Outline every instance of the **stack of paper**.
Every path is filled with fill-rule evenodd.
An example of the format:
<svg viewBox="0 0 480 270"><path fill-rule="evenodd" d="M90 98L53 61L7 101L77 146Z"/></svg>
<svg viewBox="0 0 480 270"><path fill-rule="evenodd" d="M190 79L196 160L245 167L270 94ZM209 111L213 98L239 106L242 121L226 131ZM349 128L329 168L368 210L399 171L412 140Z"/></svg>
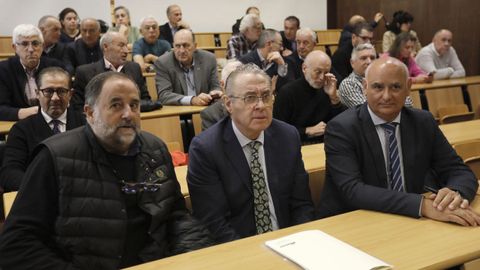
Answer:
<svg viewBox="0 0 480 270"><path fill-rule="evenodd" d="M377 270L384 269L393 269L392 266L358 249L319 230L310 230L289 235L278 239L266 241L265 245L302 267L304 269L312 270L321 269L363 269L368 270L373 269Z"/></svg>

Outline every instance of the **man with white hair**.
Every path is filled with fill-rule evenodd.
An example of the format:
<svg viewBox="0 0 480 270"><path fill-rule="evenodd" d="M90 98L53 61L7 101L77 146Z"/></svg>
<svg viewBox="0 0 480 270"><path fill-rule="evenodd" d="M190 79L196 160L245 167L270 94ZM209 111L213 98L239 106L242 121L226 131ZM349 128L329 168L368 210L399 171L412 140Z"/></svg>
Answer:
<svg viewBox="0 0 480 270"><path fill-rule="evenodd" d="M41 31L44 39L43 50L43 55L49 57L54 58L62 62L66 49L66 45L59 42L62 27L60 22L57 17L50 15L46 15L41 18L38 23L38 27Z"/></svg>
<svg viewBox="0 0 480 270"><path fill-rule="evenodd" d="M262 23L260 19L257 15L253 14L246 14L243 18L240 24L240 32L234 35L228 40L227 45L227 59L237 59L241 56L255 49L256 49L256 43L259 38L262 31Z"/></svg>
<svg viewBox="0 0 480 270"><path fill-rule="evenodd" d="M140 31L143 37L134 43L132 53L134 61L140 65L142 71L147 72L153 72L153 64L157 59L159 57L170 50L171 46L168 41L159 38L160 34L158 23L153 16L147 16L141 20L141 24Z"/></svg>
<svg viewBox="0 0 480 270"><path fill-rule="evenodd" d="M75 70L78 66L95 62L99 60L103 57L102 51L99 44L100 34L100 24L96 19L92 18L86 18L81 21L80 26L81 37L70 44L67 49L64 59L66 63L66 67L68 71L72 74L74 74Z"/></svg>
<svg viewBox="0 0 480 270"><path fill-rule="evenodd" d="M296 50L290 55L285 58L285 60L288 65L288 69L287 80L295 80L303 77L302 65L307 55L315 49L317 37L316 33L310 28L303 28L296 31L295 39L296 43Z"/></svg>
<svg viewBox="0 0 480 270"><path fill-rule="evenodd" d="M46 67L53 66L63 67L62 63L54 59L41 56L43 48L43 37L41 31L33 25L27 24L21 24L14 28L12 36L12 46L15 51L16 55L4 61L0 62L0 121L16 121L38 113L38 99L35 90L38 89L35 80L39 72Z"/></svg>
<svg viewBox="0 0 480 270"><path fill-rule="evenodd" d="M160 27L160 38L167 41L173 48L173 38L175 34L178 30L185 29L190 29L189 24L182 20L183 16L182 11L179 5L174 4L167 7L166 13L167 13L168 22L161 26Z"/></svg>

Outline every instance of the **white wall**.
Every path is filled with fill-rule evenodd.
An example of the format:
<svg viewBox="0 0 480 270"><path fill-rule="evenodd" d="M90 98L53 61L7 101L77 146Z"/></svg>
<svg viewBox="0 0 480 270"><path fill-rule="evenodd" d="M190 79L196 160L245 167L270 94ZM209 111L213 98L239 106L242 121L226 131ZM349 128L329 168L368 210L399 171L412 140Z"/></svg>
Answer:
<svg viewBox="0 0 480 270"><path fill-rule="evenodd" d="M283 19L290 15L296 15L301 21L301 26L316 29L327 29L326 0L300 0L296 1L288 0L239 0L235 1L229 0L184 0L170 1L148 0L116 0L115 5L123 5L130 9L132 24L138 26L140 19L147 15L154 15L161 25L166 22L166 7L171 4L177 4L181 6L184 18L190 25L195 32L230 32L235 20L243 16L247 6L258 6L261 12L261 18L267 28L283 29ZM36 25L40 17L48 14L57 16L64 7L71 7L75 9L81 18L92 17L102 19L109 23L111 22L109 0L5 0L0 0L0 35L10 36L15 25L22 23L31 23Z"/></svg>

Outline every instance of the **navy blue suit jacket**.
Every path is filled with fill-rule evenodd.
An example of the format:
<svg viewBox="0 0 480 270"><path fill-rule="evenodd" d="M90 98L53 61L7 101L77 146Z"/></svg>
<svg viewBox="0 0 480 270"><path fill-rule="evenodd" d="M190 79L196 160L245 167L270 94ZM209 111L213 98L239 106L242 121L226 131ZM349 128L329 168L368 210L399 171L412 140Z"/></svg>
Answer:
<svg viewBox="0 0 480 270"><path fill-rule="evenodd" d="M256 65L262 69L262 62L260 58L257 50L255 49L246 54L242 55L238 60L244 64L251 63L255 64ZM266 70L264 71L271 77L277 75L278 66L274 61L273 64Z"/></svg>
<svg viewBox="0 0 480 270"><path fill-rule="evenodd" d="M419 217L419 209L425 184L437 188L446 187L458 191L465 198L471 201L475 196L478 184L472 172L455 152L438 127L430 112L416 109L403 108L401 113L400 130L404 179L406 192L399 192L388 189L388 181L383 153L378 135L365 103L342 113L328 123L325 134L326 174L325 186L320 200L319 209L320 216L324 217L358 209L364 209L404 215L415 217Z"/></svg>
<svg viewBox="0 0 480 270"><path fill-rule="evenodd" d="M226 117L193 139L189 149L189 155L190 159L187 177L194 215L205 223L218 242L223 242L237 239L257 234L254 218L252 182L248 163L240 144L233 130L231 117ZM274 119L271 125L264 132L264 146L268 183L280 229L312 220L313 216L313 206L309 189L308 176L304 168L300 150L300 141L299 136L295 128L283 122Z"/></svg>

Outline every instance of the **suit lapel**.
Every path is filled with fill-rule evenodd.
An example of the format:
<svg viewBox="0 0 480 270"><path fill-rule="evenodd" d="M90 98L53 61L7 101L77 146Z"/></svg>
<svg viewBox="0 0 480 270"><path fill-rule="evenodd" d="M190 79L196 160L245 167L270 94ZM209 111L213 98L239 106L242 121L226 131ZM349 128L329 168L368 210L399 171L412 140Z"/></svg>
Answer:
<svg viewBox="0 0 480 270"><path fill-rule="evenodd" d="M22 93L21 94L25 104L28 104L28 101L25 92L25 88L27 81L27 77L24 69L20 61L20 59L17 55L14 60L13 58L13 63L15 71L16 76L15 76L20 89L22 90ZM42 59L39 61L42 62Z"/></svg>
<svg viewBox="0 0 480 270"><path fill-rule="evenodd" d="M410 116L403 108L402 111L400 126L401 143L402 149L402 156L403 168L404 182L406 186L406 191L415 190L415 188L411 185L415 182L406 180L413 180L415 171L414 172L415 164L415 140L414 136L415 132L415 127L413 121Z"/></svg>
<svg viewBox="0 0 480 270"><path fill-rule="evenodd" d="M175 69L177 74L178 80L180 83L182 90L181 94L186 95L188 95L188 90L186 82L185 74L179 63L175 58L173 51L171 52L171 56L173 59L174 64L175 62ZM175 87L174 83L173 85L172 83L172 87Z"/></svg>
<svg viewBox="0 0 480 270"><path fill-rule="evenodd" d="M251 177L249 166L245 157L245 155L235 134L233 130L231 119L228 119L226 125L223 138L224 139L223 143L224 143L225 154L228 160L227 160L231 165L234 168L235 172L238 176L239 182L240 180L253 196Z"/></svg>
<svg viewBox="0 0 480 270"><path fill-rule="evenodd" d="M201 67L203 66L202 59L200 59L199 54L196 50L193 55L194 63L195 63L194 70L194 77L195 89L197 96L202 90L204 91L208 91L209 89L200 89L202 88L201 81L203 75L202 72Z"/></svg>
<svg viewBox="0 0 480 270"><path fill-rule="evenodd" d="M280 205L275 200L281 196L278 196L278 179L279 181L278 170L274 169L278 167L278 163L275 167L275 159L277 158L275 149L279 149L281 147L274 138L270 128L267 128L264 133L264 152L266 167L267 172L266 173L268 184L267 182L269 188L274 205L275 206ZM277 217L281 214L281 210L280 212L279 209L275 208Z"/></svg>

